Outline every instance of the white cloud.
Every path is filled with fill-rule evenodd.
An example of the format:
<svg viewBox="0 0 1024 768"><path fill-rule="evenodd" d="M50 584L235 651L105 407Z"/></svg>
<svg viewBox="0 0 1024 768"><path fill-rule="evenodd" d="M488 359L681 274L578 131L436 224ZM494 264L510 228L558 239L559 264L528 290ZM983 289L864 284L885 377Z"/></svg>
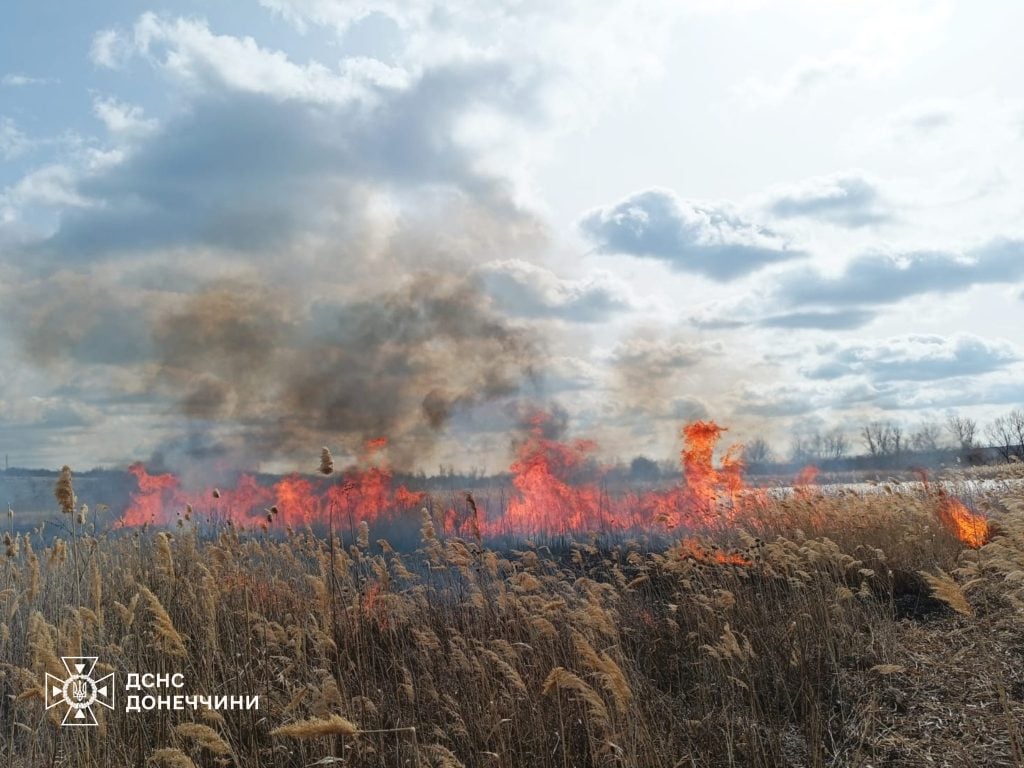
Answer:
<svg viewBox="0 0 1024 768"><path fill-rule="evenodd" d="M168 18L149 12L140 17L129 34L107 30L94 37L93 60L106 66L116 66L128 56L143 56L179 83L200 91L224 89L264 95L283 100L298 100L310 103L344 103L357 98L372 99L376 88L399 88L409 84L405 72L378 62L362 58L348 59L336 70L315 61L302 65L295 63L283 52L262 47L252 38L213 33L204 21L182 18Z"/></svg>
<svg viewBox="0 0 1024 768"><path fill-rule="evenodd" d="M31 141L17 126L10 118L0 116L0 157L11 159L25 152L31 145Z"/></svg>
<svg viewBox="0 0 1024 768"><path fill-rule="evenodd" d="M51 207L87 207L94 203L77 191L78 172L70 166L63 164L50 164L37 169L26 175L5 192L4 196L10 204L20 208L32 205L39 205Z"/></svg>
<svg viewBox="0 0 1024 768"><path fill-rule="evenodd" d="M877 340L852 342L830 349L824 362L805 373L811 378L832 379L848 376L863 376L875 382L938 380L966 376L978 376L1002 370L1022 360L1021 350L1006 340L982 338L971 334L955 334L951 336L932 334L911 334Z"/></svg>
<svg viewBox="0 0 1024 768"><path fill-rule="evenodd" d="M654 188L635 193L615 203L589 211L580 218L578 225L583 234L595 243L601 253L626 254L663 260L677 270L696 272L720 281L732 280L775 262L804 256L803 252L793 247L788 238L766 226L752 222L726 203L699 202L682 199L669 190Z"/></svg>
<svg viewBox="0 0 1024 768"><path fill-rule="evenodd" d="M818 56L804 55L778 76L769 82L760 74L749 78L737 89L737 96L754 106L778 105L788 99L808 92L816 88L858 78L876 78L892 73L908 61L921 56L939 44L944 28L952 14L953 2L926 2L922 0L903 0L902 2L866 3L860 22L855 28L847 45Z"/></svg>
<svg viewBox="0 0 1024 768"><path fill-rule="evenodd" d="M633 301L627 286L607 272L599 271L577 280L561 278L548 269L521 259L512 259L484 263L479 272L489 290L506 310L512 313L529 317L554 317L581 322L596 322L609 319L613 315L630 309Z"/></svg>
<svg viewBox="0 0 1024 768"><path fill-rule="evenodd" d="M158 122L154 119L144 117L144 110L140 107L126 103L111 97L96 97L93 101L93 110L95 114L112 134L128 137L136 137L144 135L156 129Z"/></svg>
<svg viewBox="0 0 1024 768"><path fill-rule="evenodd" d="M90 47L90 59L95 65L111 69L117 69L123 62L128 54L128 42L116 30L106 29L95 34Z"/></svg>
<svg viewBox="0 0 1024 768"><path fill-rule="evenodd" d="M22 87L34 85L43 85L58 82L50 78L44 78L27 75L23 73L7 73L0 80L0 84L10 87Z"/></svg>
<svg viewBox="0 0 1024 768"><path fill-rule="evenodd" d="M858 171L853 171L811 178L793 184L777 187L769 193L768 209L775 215L782 217L803 217L849 227L857 227L882 223L892 218L892 213L881 195L878 182L869 175Z"/></svg>

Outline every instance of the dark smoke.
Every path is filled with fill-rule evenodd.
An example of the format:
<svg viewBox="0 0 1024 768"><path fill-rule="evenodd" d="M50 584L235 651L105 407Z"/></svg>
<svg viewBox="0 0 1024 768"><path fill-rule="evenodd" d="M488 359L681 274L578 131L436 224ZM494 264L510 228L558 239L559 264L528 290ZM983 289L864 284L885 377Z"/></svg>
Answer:
<svg viewBox="0 0 1024 768"><path fill-rule="evenodd" d="M511 324L493 309L489 298L471 278L425 271L405 280L404 285L368 298L312 308L303 308L301 299L242 282L211 285L155 321L152 335L160 363L155 382L176 396L181 412L188 418L239 426L247 453L265 458L312 452L322 442L340 441L353 452L363 440L384 436L394 441L389 458L401 467L429 448L455 411L518 393L538 376L545 350L539 336Z"/></svg>

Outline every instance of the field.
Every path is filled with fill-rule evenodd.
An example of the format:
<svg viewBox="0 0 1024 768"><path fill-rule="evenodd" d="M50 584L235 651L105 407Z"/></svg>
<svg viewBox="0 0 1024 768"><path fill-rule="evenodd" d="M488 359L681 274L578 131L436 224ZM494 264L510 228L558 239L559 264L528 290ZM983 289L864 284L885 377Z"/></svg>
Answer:
<svg viewBox="0 0 1024 768"><path fill-rule="evenodd" d="M38 534L7 536L0 579L0 766L551 766L1024 766L1024 495L1010 481L960 503L944 489L922 488L824 494L810 485L784 497L760 496L731 524L647 535L512 541L447 535L443 510L429 501L411 513L420 529L417 543L396 550L361 524L352 536L272 532L225 523L95 533L87 527L46 543ZM59 656L98 656L97 672L183 674L184 688L150 694L259 695L259 710L196 709L131 712L97 707L98 728L61 728L59 708L44 710L43 673L65 676Z"/></svg>

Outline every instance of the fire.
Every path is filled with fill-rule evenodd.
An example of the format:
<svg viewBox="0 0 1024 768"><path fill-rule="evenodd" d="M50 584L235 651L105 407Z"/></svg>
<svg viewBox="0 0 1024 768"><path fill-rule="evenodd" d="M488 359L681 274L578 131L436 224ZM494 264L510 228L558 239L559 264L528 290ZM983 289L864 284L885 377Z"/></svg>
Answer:
<svg viewBox="0 0 1024 768"><path fill-rule="evenodd" d="M125 526L135 526L150 523L161 523L165 524L170 521L163 519L163 500L165 496L177 493L178 479L171 474L150 475L141 463L135 463L128 468L129 472L135 476L138 484L138 492L131 494L132 503L122 518L121 524Z"/></svg>
<svg viewBox="0 0 1024 768"><path fill-rule="evenodd" d="M799 471L793 482L795 488L805 488L814 484L820 472L819 468L813 465L807 465Z"/></svg>
<svg viewBox="0 0 1024 768"><path fill-rule="evenodd" d="M645 502L651 506L654 520L670 529L681 527L690 529L711 528L732 524L746 508L759 502L760 494L747 487L743 477L744 466L740 456L742 446L734 445L727 449L721 461L720 468L715 468L713 458L718 441L726 429L711 421L696 421L683 426L682 433L684 446L680 455L684 478L684 484L668 491L649 493Z"/></svg>
<svg viewBox="0 0 1024 768"><path fill-rule="evenodd" d="M602 508L599 490L592 484L573 485L569 481L569 475L582 467L596 447L593 442L581 440L569 444L543 437L548 415L543 413L538 413L534 418L528 439L520 446L517 459L510 468L514 474L513 484L519 495L509 502L506 514L496 527L488 527L487 533L511 532L532 534L545 532L558 534L571 531L598 530L602 529Z"/></svg>
<svg viewBox="0 0 1024 768"><path fill-rule="evenodd" d="M743 479L744 464L739 457L741 446L733 446L728 449L722 460L720 469L714 469L713 458L715 446L725 429L713 422L697 421L683 427L684 447L681 453L681 461L690 498L700 511L706 514L712 514L717 507L720 492L725 491L734 503L745 486Z"/></svg>
<svg viewBox="0 0 1024 768"><path fill-rule="evenodd" d="M601 484L603 470L593 459L597 444L587 440L561 441L545 436L550 416L538 411L511 467L513 492L502 510L491 516L467 493L465 504L450 504L437 511L439 523L447 534L470 536L561 534L616 530L705 530L730 524L757 495L745 486L738 445L727 450L716 468L714 461L715 449L724 429L713 422L699 421L683 426L681 460L684 480L673 488L636 493L609 493ZM385 460L386 438L367 441L356 465L333 476L290 475L263 486L254 475L241 475L233 487L220 490L185 491L174 474L149 474L140 463L130 467L139 485L121 521L122 527L145 524L170 525L189 506L198 519L225 520L244 526L275 525L294 528L333 524L349 530L362 521L372 524L405 518L431 501L426 493L393 484L393 475ZM747 564L742 557L705 552L708 558L737 565Z"/></svg>
<svg viewBox="0 0 1024 768"><path fill-rule="evenodd" d="M751 566L752 562L741 554L726 552L713 547L709 547L696 538L687 538L680 541L674 550L676 555L681 558L690 557L701 563L713 563L723 565L731 565L745 567Z"/></svg>
<svg viewBox="0 0 1024 768"><path fill-rule="evenodd" d="M971 548L978 549L988 542L990 535L990 526L985 518L971 511L960 501L943 493L938 500L937 514L940 520L947 529L962 542Z"/></svg>

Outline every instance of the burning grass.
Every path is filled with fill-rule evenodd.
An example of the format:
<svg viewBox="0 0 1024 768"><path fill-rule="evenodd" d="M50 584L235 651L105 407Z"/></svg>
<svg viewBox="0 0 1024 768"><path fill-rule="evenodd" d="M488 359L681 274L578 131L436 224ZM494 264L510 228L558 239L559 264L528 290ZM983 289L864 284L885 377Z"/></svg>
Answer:
<svg viewBox="0 0 1024 768"><path fill-rule="evenodd" d="M610 502L571 482L572 462L587 448L536 441L521 448L517 515L533 518L565 504L604 519L632 504L644 507L631 513L652 528L607 526L589 538L567 529L543 545L528 524L499 527L467 500L465 521L451 517L449 506L421 498L407 514L419 526L418 542L402 548L381 539L382 519L327 537L297 525L279 532L229 516L201 526L197 515L172 531L127 526L105 535L77 535L45 543L39 535L10 536L0 576L0 764L146 765L555 766L982 766L1021 765L1024 709L1024 494L972 500L974 510L936 489L827 495L809 485L782 496L750 492L728 460L716 467L698 439L719 437L703 427L683 453L693 464L686 485ZM59 672L61 655L98 655L106 671L183 672L190 692L260 695L259 712L101 712L99 729L61 729L43 705L42 674ZM394 497L379 466L366 482L342 472L335 501ZM311 490L299 485L294 499L245 486L283 516ZM175 483L160 479L158 500L177 492ZM499 547L490 532L519 537Z"/></svg>

